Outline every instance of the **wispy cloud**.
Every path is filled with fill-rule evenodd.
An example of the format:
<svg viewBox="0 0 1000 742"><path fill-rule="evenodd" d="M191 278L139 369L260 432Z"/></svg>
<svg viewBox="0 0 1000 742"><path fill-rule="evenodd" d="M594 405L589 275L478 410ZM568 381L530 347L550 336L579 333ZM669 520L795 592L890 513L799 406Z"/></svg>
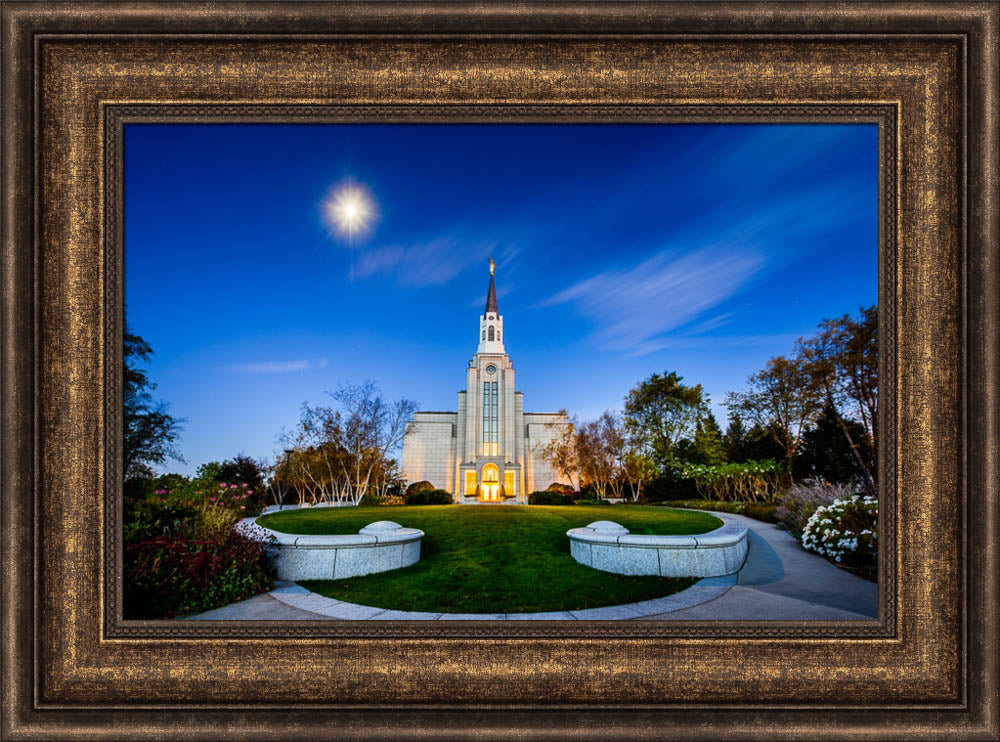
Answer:
<svg viewBox="0 0 1000 742"><path fill-rule="evenodd" d="M322 358L316 361L305 360L271 361L238 364L225 367L221 370L233 373L266 374L303 372L311 370L324 369L327 365L327 358Z"/></svg>
<svg viewBox="0 0 1000 742"><path fill-rule="evenodd" d="M685 329L686 335L697 335L717 329L732 322L735 317L735 312L727 312L707 319Z"/></svg>
<svg viewBox="0 0 1000 742"><path fill-rule="evenodd" d="M605 271L567 288L545 301L541 306L573 302L581 313L591 319L596 328L596 340L599 346L607 350L644 354L660 349L664 340L653 340L658 336L686 324L702 313L716 306L745 286L762 267L765 258L756 251L729 245L719 245L683 253L667 249L630 269Z"/></svg>
<svg viewBox="0 0 1000 742"><path fill-rule="evenodd" d="M707 333L728 323L733 315L727 312L703 320L702 316L742 291L767 272L773 272L810 254L816 233L821 233L831 219L853 219L862 207L831 186L802 193L798 197L777 201L768 208L756 209L743 219L727 221L713 213L673 235L668 245L634 267L605 270L564 289L537 306L572 303L578 313L591 321L595 330L591 341L600 349L632 355L643 355L677 345L679 338ZM736 199L729 199L726 206L735 213L748 211Z"/></svg>
<svg viewBox="0 0 1000 742"><path fill-rule="evenodd" d="M418 286L438 286L446 284L461 272L471 261L470 253L474 253L477 258L485 251L481 246L471 248L450 237L442 237L427 242L405 246L393 245L369 249L362 253L351 268L349 276L352 281L369 278L379 274L391 276L401 285Z"/></svg>
<svg viewBox="0 0 1000 742"><path fill-rule="evenodd" d="M419 243L408 245L395 245L372 248L361 253L350 269L349 277L352 281L366 279L379 275L384 275L393 278L397 284L416 287L445 285L469 267L478 263L485 267L486 257L492 255L499 268L510 265L521 251L522 247L506 244L502 246L498 240L467 240L458 233Z"/></svg>

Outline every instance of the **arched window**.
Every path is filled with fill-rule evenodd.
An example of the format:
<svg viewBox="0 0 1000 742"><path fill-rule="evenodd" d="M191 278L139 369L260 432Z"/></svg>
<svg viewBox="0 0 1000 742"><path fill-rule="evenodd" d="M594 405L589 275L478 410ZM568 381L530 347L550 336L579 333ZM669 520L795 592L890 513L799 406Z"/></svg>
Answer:
<svg viewBox="0 0 1000 742"><path fill-rule="evenodd" d="M489 328L488 333L488 337L489 341L494 341L495 337L495 330L492 324Z"/></svg>

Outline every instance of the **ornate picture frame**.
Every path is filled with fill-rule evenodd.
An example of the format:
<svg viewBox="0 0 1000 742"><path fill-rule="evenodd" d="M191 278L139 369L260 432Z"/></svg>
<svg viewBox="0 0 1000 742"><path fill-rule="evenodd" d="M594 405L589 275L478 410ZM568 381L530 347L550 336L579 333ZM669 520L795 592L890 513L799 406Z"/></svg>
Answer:
<svg viewBox="0 0 1000 742"><path fill-rule="evenodd" d="M320 739L553 737L600 738L844 738L891 728L896 735L973 739L997 737L997 186L997 45L1000 11L995 3L887 4L540 3L535 5L440 3L68 4L3 2L3 337L2 500L4 738L163 738ZM578 622L567 624L300 622L125 621L120 617L120 468L121 266L121 128L127 121L868 121L880 125L880 320L881 394L879 619L872 622Z"/></svg>

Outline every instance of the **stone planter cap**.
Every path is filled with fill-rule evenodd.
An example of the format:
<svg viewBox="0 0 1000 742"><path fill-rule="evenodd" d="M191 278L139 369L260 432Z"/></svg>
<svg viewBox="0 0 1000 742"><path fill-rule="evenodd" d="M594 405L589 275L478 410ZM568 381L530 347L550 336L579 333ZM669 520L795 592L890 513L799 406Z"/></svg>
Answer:
<svg viewBox="0 0 1000 742"><path fill-rule="evenodd" d="M359 532L363 534L370 533L381 533L398 530L402 528L401 524L386 520L381 520L369 524L361 529Z"/></svg>
<svg viewBox="0 0 1000 742"><path fill-rule="evenodd" d="M618 534L626 534L630 531L619 523L603 520L599 521L593 522L586 527L599 533Z"/></svg>

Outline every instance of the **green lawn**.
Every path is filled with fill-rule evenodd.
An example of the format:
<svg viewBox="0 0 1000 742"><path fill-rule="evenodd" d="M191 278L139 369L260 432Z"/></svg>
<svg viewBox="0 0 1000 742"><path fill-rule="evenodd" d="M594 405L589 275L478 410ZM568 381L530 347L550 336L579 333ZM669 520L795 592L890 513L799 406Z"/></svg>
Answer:
<svg viewBox="0 0 1000 742"><path fill-rule="evenodd" d="M630 577L603 572L579 564L570 557L567 530L598 520L613 520L639 534L692 534L708 532L722 525L720 520L705 513L640 506L484 506L458 505L303 509L270 514L257 520L261 525L276 531L298 534L352 534L375 520L389 520L424 531L420 562L408 568L341 580L310 581L303 583L310 590L345 601L400 610L465 613L558 611L614 605L669 595L693 585L695 578Z"/></svg>

